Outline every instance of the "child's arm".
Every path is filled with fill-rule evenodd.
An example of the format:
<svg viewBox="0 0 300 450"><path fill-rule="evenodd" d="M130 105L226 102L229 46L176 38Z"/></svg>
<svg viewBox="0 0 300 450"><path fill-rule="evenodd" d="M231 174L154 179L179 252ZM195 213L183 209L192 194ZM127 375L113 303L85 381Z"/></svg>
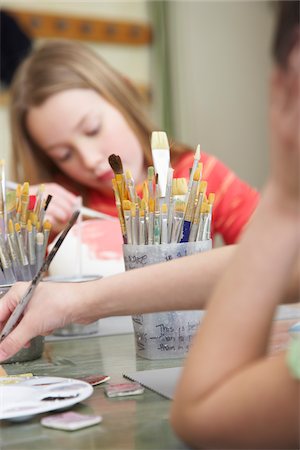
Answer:
<svg viewBox="0 0 300 450"><path fill-rule="evenodd" d="M274 310L285 291L285 286L298 256L299 240L297 213L278 206L276 195L273 189L269 186L253 219L229 266L213 294L208 307L208 313L194 341L177 391L172 414L173 425L181 437L193 446L240 446L243 441L246 448L252 448L260 442L284 448L286 435L293 429L295 440L298 432L298 426L291 420L298 404L297 395L297 384L290 378L283 359L264 360ZM278 239L284 230L285 239ZM273 425L267 429L266 420ZM255 445L253 439L257 440Z"/></svg>

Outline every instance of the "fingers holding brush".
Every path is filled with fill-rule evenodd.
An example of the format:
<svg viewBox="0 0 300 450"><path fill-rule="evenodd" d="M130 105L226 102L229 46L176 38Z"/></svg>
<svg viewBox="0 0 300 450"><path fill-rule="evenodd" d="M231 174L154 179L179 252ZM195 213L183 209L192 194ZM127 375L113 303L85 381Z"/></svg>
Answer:
<svg viewBox="0 0 300 450"><path fill-rule="evenodd" d="M22 294L26 289L29 283L20 282L11 287L10 289L0 301L0 330L1 330L19 302L20 298Z"/></svg>
<svg viewBox="0 0 300 450"><path fill-rule="evenodd" d="M74 282L74 290L69 283L57 283L43 282L38 285L30 301L16 325L8 335L0 343L0 362L9 358L29 343L33 337L40 336L45 336L51 334L55 329L63 327L73 321L74 308L76 304L81 304L82 293L79 288L79 295L75 295L78 289L78 285ZM0 301L0 333L23 296L29 284L27 283L16 283Z"/></svg>
<svg viewBox="0 0 300 450"><path fill-rule="evenodd" d="M20 324L22 317L18 324L11 334L5 339L0 344L0 361L4 361L21 349L31 338L26 332ZM16 283L1 300L0 303L0 330L2 330L5 324L15 309L21 297L22 293L27 287L28 283Z"/></svg>

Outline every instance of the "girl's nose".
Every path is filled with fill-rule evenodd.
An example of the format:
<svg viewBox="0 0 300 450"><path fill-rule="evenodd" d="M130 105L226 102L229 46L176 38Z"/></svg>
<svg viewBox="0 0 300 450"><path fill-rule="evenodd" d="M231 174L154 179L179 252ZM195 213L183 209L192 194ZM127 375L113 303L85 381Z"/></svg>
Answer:
<svg viewBox="0 0 300 450"><path fill-rule="evenodd" d="M81 161L82 161L84 167L90 169L95 169L103 160L103 155L102 155L100 150L95 147L95 145L87 144L82 143L80 146L79 152Z"/></svg>

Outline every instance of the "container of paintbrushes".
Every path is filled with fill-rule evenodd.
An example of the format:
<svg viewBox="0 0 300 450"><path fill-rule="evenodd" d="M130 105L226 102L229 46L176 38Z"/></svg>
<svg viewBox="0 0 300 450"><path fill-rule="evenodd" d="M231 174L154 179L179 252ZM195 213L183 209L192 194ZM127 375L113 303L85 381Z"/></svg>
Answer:
<svg viewBox="0 0 300 450"><path fill-rule="evenodd" d="M7 360L2 362L6 364L10 363L14 363L30 361L40 358L43 352L44 346L44 336L37 336L30 341L30 346L26 348L23 348L13 356ZM7 293L11 286L12 285L0 285L0 299Z"/></svg>
<svg viewBox="0 0 300 450"><path fill-rule="evenodd" d="M189 349L192 338L196 331L200 323L203 316L203 311L198 310L196 311L176 311L153 313L136 315L132 316L135 337L136 351L137 355L150 360L177 358L184 357ZM192 242L173 243L156 245L133 245L123 244L123 250L125 267L126 271L172 260L178 258L210 250L213 242L209 239L200 241Z"/></svg>

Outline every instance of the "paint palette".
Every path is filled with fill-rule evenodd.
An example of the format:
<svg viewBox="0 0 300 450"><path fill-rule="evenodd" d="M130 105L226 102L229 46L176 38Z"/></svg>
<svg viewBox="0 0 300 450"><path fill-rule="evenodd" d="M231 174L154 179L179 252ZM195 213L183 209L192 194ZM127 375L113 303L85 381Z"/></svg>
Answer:
<svg viewBox="0 0 300 450"><path fill-rule="evenodd" d="M50 411L59 410L64 410L82 401L91 396L93 392L93 388L90 384L83 381L73 379L56 377L33 377L13 385L9 384L4 384L0 385L0 419L7 419L15 421L22 421L31 419L35 415Z"/></svg>

